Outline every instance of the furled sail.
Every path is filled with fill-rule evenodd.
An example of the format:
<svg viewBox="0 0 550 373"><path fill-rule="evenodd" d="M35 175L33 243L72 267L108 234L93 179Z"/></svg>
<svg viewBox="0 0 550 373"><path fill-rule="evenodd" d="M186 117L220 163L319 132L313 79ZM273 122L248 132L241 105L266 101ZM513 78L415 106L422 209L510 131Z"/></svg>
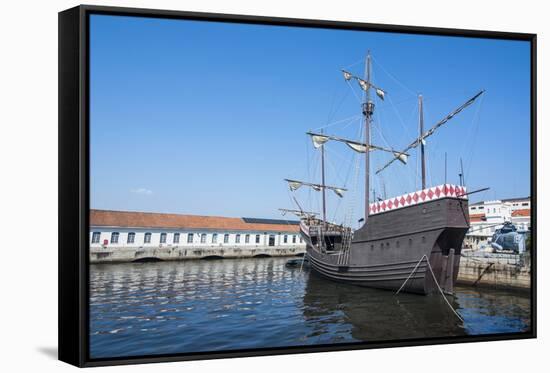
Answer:
<svg viewBox="0 0 550 373"><path fill-rule="evenodd" d="M352 74L346 71L342 70L343 74L345 80L348 81L353 77Z"/></svg>
<svg viewBox="0 0 550 373"><path fill-rule="evenodd" d="M395 152L394 151L394 156L401 162L404 164L407 164L408 159L408 155L403 153Z"/></svg>
<svg viewBox="0 0 550 373"><path fill-rule="evenodd" d="M360 144L353 142L348 142L345 142L350 148L357 152L362 153L366 153L367 149L367 148L366 144Z"/></svg>
<svg viewBox="0 0 550 373"><path fill-rule="evenodd" d="M368 91L370 87L374 88L377 95L380 99L384 100L386 92L382 89L377 87L370 82L353 75L349 72L344 70L342 70L343 75L345 80L348 81L352 79L358 80L357 81L362 90L367 91Z"/></svg>
<svg viewBox="0 0 550 373"><path fill-rule="evenodd" d="M324 188L325 189L333 190L338 196L342 197L344 193L348 190L347 189L340 187L331 186L311 183L302 181L286 179L285 180L288 184L291 191L295 191L296 190L302 186L307 186L312 188L312 189L316 191L320 191Z"/></svg>
<svg viewBox="0 0 550 373"><path fill-rule="evenodd" d="M425 139L430 136L438 129L463 110L470 105L480 96L484 93L484 89L475 95L463 104L437 123L431 128L425 132L421 136L416 139L410 144L401 152L398 154L403 154L407 151L411 149L416 148L420 143L425 144ZM382 167L376 171L376 175L382 171L392 164L395 160L399 160L403 162L400 156L396 155L392 159Z"/></svg>
<svg viewBox="0 0 550 373"><path fill-rule="evenodd" d="M336 193L335 194L342 198L344 195L345 190L340 188L335 188L332 190Z"/></svg>
<svg viewBox="0 0 550 373"><path fill-rule="evenodd" d="M356 78L362 90L367 91L369 88L369 83L366 81L362 79L358 78Z"/></svg>
<svg viewBox="0 0 550 373"><path fill-rule="evenodd" d="M281 208L278 210L282 212L281 213L284 217L287 213L291 213L294 214L299 217L306 217L304 218L313 217L314 217L320 214L319 213L306 211L291 209L287 209Z"/></svg>
<svg viewBox="0 0 550 373"><path fill-rule="evenodd" d="M317 148L321 145L315 145L319 142L319 138L322 138L322 142L323 144L330 140L342 142L349 146L353 150L360 153L366 153L367 145L364 143L352 140L342 138L330 135L319 134L311 132L306 133L311 136L313 143L314 147ZM377 150L392 153L395 157L399 157L399 160L406 163L409 154L371 144L370 143L369 148L370 151Z"/></svg>
<svg viewBox="0 0 550 373"><path fill-rule="evenodd" d="M312 138L313 144L316 149L320 147L329 140L329 137L321 135L313 135Z"/></svg>
<svg viewBox="0 0 550 373"><path fill-rule="evenodd" d="M297 190L298 189L303 185L302 182L297 181L293 181L287 180L289 185L290 190L293 191Z"/></svg>

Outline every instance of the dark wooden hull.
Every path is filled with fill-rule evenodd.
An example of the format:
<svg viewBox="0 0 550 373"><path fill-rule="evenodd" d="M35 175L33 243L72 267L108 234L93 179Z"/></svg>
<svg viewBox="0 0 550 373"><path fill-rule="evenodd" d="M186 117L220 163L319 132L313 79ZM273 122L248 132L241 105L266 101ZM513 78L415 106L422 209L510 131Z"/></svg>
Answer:
<svg viewBox="0 0 550 373"><path fill-rule="evenodd" d="M424 294L428 294L437 290L437 282L446 292L452 292L458 273L462 243L469 226L468 211L468 201L464 199L447 197L369 216L368 223L355 232L349 250L329 253L320 252L316 245L311 245L311 237L306 238L308 256L313 269L327 278L361 286L393 290L399 289L407 278L414 270L413 274L402 291ZM429 271L428 260L434 274Z"/></svg>

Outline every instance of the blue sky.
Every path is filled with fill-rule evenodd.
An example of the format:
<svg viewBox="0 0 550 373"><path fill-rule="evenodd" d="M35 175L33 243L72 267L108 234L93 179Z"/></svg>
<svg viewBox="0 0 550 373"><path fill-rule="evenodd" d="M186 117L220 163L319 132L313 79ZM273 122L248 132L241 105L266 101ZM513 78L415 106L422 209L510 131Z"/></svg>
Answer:
<svg viewBox="0 0 550 373"><path fill-rule="evenodd" d="M233 24L97 15L91 16L91 208L234 216L279 217L278 207L294 207L283 177L319 181L319 155L304 132L324 127L325 132L349 138L361 137L359 87L345 83L340 71L344 67L361 76L367 49L373 53L373 80L388 92L385 102L377 99L371 142L403 149L418 133L417 93L424 95L426 129L483 88L487 91L480 100L457 116L427 141L428 185L438 185L444 182L444 153L448 158L447 182L458 183L459 158L463 159L467 185L470 190L488 186L492 190L472 196L472 200L528 196L530 187L529 152L530 97L529 92L530 45L526 42ZM341 143L327 144L327 183L344 186L351 190L344 199L329 195L329 218L340 221L347 212L362 217L364 164L355 165L357 155ZM378 197L385 191L388 197L419 189L417 153L412 149L409 165L394 164L370 182ZM305 208L319 211L319 194L301 187L295 195ZM389 155L372 153L373 170L388 160Z"/></svg>

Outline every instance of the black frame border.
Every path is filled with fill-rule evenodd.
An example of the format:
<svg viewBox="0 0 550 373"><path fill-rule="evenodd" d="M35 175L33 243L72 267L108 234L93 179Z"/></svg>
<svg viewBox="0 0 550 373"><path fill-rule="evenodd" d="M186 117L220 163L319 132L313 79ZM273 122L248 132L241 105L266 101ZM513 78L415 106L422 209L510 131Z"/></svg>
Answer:
<svg viewBox="0 0 550 373"><path fill-rule="evenodd" d="M383 348L536 338L537 322L536 306L537 240L537 206L536 201L537 177L536 172L537 94L537 38L537 34L394 25L336 21L225 14L83 5L59 12L58 55L59 59L58 74L59 89L58 104L59 115L58 192L59 201L58 224L59 241L58 246L58 324L59 360L82 367L243 357ZM531 47L531 213L532 239L531 298L531 330L527 332L470 336L446 337L306 346L160 355L91 359L89 353L89 256L88 251L89 203L89 19L90 14L96 14L249 24L382 32L527 41Z"/></svg>

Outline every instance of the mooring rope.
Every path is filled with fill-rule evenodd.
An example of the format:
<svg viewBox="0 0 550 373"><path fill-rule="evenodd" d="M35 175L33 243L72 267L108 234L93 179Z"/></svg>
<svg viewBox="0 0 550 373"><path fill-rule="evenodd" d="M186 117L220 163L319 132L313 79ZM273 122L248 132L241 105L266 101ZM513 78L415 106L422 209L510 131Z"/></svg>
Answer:
<svg viewBox="0 0 550 373"><path fill-rule="evenodd" d="M436 284L439 291L445 301L451 310L457 317L460 320L464 323L464 319L460 316L452 306L446 297L437 280L434 273L430 263L426 255L423 255L416 265L407 278L396 293L394 294L397 295L403 289L405 285L408 281L411 278L418 268L421 262L426 258L426 261L431 274L435 283Z"/></svg>
<svg viewBox="0 0 550 373"><path fill-rule="evenodd" d="M449 307L458 318L464 323L464 319L460 316L452 306L446 297L438 282L437 281L429 260L427 260L427 263L433 278L443 298Z"/></svg>
<svg viewBox="0 0 550 373"><path fill-rule="evenodd" d="M416 265L413 270L409 275L395 294L397 296L404 287L408 281L413 275L416 271L418 267L423 260L426 256L427 255L423 255Z"/></svg>

